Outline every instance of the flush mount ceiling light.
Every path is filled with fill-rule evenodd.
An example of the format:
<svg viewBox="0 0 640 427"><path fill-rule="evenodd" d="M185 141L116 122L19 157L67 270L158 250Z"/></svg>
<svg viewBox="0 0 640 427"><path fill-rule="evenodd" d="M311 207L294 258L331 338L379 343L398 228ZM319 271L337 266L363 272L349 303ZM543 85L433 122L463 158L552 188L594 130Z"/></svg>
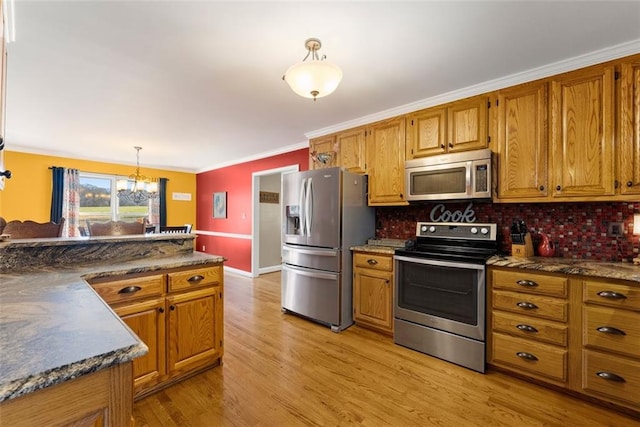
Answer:
<svg viewBox="0 0 640 427"><path fill-rule="evenodd" d="M291 66L286 72L283 78L289 85L294 92L303 97L316 99L331 94L338 86L342 78L342 70L336 65L326 60L326 56L319 57L317 52L321 47L320 39L310 38L305 41L305 46L308 52L304 59L300 62ZM310 62L304 62L311 56Z"/></svg>
<svg viewBox="0 0 640 427"><path fill-rule="evenodd" d="M127 201L136 204L148 201L149 199L157 196L158 188L158 183L157 179L145 176L140 173L139 158L139 152L143 148L135 145L137 164L136 170L134 174L129 175L127 179L121 179L117 180L116 187L118 192L118 196L121 202Z"/></svg>

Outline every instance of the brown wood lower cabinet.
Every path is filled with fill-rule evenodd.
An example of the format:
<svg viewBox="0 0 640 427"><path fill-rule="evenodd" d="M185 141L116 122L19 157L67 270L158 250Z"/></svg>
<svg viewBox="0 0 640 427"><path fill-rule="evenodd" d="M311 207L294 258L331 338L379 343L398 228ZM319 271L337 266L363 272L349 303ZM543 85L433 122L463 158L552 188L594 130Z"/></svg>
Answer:
<svg viewBox="0 0 640 427"><path fill-rule="evenodd" d="M357 324L388 334L393 334L393 255L376 254L361 252L354 252L354 319Z"/></svg>
<svg viewBox="0 0 640 427"><path fill-rule="evenodd" d="M640 415L640 283L618 280L535 272L524 270L490 267L488 271L488 329L488 363L503 370L563 388L629 409Z"/></svg>
<svg viewBox="0 0 640 427"><path fill-rule="evenodd" d="M220 364L223 353L223 279L222 264L209 266L188 267L116 278L112 277L90 281L93 287L133 331L149 347L149 353L133 361L134 397L139 398L206 368Z"/></svg>

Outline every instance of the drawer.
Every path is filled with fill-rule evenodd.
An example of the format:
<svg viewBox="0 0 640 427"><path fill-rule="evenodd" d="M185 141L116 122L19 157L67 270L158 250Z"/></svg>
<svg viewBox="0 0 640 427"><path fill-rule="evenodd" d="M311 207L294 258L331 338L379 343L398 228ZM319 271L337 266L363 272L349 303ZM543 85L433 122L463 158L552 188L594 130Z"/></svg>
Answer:
<svg viewBox="0 0 640 427"><path fill-rule="evenodd" d="M222 275L220 266L213 267L198 268L175 272L168 273L168 290L171 292L194 289L206 286L215 285L220 283Z"/></svg>
<svg viewBox="0 0 640 427"><path fill-rule="evenodd" d="M493 320L492 330L499 331L518 336L537 340L561 346L567 346L568 328L566 324L553 322L531 317L507 313L499 311L492 312Z"/></svg>
<svg viewBox="0 0 640 427"><path fill-rule="evenodd" d="M392 271L393 267L393 257L388 255L384 255L365 253L360 253L356 252L354 255L354 263L356 267L387 271Z"/></svg>
<svg viewBox="0 0 640 427"><path fill-rule="evenodd" d="M563 348L558 347L529 340L509 336L498 333L493 333L492 346L493 358L495 362L501 362L518 368L522 370L563 382L566 380L567 351Z"/></svg>
<svg viewBox="0 0 640 427"><path fill-rule="evenodd" d="M583 306L583 319L584 345L623 354L634 357L640 358L640 313L624 310L605 307L589 306Z"/></svg>
<svg viewBox="0 0 640 427"><path fill-rule="evenodd" d="M113 304L141 299L146 297L163 295L164 289L164 276L160 274L159 275L139 276L125 279L95 282L90 284L103 300L109 304Z"/></svg>
<svg viewBox="0 0 640 427"><path fill-rule="evenodd" d="M560 297L566 297L568 290L568 278L561 276L544 275L539 273L533 273L522 271L514 271L492 270L492 285L494 289L500 289L544 295Z"/></svg>
<svg viewBox="0 0 640 427"><path fill-rule="evenodd" d="M582 386L585 391L591 394L608 396L633 404L636 408L640 409L640 361L636 361L593 351L583 350L583 367Z"/></svg>
<svg viewBox="0 0 640 427"><path fill-rule="evenodd" d="M640 286L631 286L620 284L607 283L606 281L588 280L583 280L583 301L603 305L638 311L640 311Z"/></svg>
<svg viewBox="0 0 640 427"><path fill-rule="evenodd" d="M566 322L567 320L568 304L566 300L523 293L500 291L493 291L493 308L514 312L530 316L559 321Z"/></svg>

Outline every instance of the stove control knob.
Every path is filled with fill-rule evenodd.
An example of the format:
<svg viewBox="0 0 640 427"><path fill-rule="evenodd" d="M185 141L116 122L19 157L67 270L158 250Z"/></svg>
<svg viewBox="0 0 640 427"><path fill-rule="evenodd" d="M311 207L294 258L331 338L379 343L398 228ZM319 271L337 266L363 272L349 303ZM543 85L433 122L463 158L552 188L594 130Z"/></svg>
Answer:
<svg viewBox="0 0 640 427"><path fill-rule="evenodd" d="M434 233L436 230L435 226L430 226L428 231L432 233Z"/></svg>
<svg viewBox="0 0 640 427"><path fill-rule="evenodd" d="M420 231L424 233L425 232L427 231L427 227L428 226L425 225L421 226L421 227Z"/></svg>
<svg viewBox="0 0 640 427"><path fill-rule="evenodd" d="M484 227L482 228L481 228L480 232L484 235L488 234L489 230L489 229Z"/></svg>
<svg viewBox="0 0 640 427"><path fill-rule="evenodd" d="M478 229L476 227L472 227L470 230L471 235L472 234L476 234L478 233Z"/></svg>

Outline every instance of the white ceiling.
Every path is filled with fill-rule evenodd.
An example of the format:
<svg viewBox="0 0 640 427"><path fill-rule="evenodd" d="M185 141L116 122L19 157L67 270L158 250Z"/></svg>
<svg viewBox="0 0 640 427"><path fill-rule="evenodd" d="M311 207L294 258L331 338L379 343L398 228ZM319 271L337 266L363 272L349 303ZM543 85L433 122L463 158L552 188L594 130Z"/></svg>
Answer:
<svg viewBox="0 0 640 427"><path fill-rule="evenodd" d="M16 41L9 44L6 137L7 149L131 164L135 163L134 145L142 146L141 166L196 172L304 146L307 137L430 105L457 94L471 94L560 69L569 59L577 63L640 51L640 1L563 1L331 2L97 1L15 1ZM281 78L288 67L305 56L304 40L312 36L322 40L320 53L341 67L345 77L334 94L316 101L296 96Z"/></svg>

